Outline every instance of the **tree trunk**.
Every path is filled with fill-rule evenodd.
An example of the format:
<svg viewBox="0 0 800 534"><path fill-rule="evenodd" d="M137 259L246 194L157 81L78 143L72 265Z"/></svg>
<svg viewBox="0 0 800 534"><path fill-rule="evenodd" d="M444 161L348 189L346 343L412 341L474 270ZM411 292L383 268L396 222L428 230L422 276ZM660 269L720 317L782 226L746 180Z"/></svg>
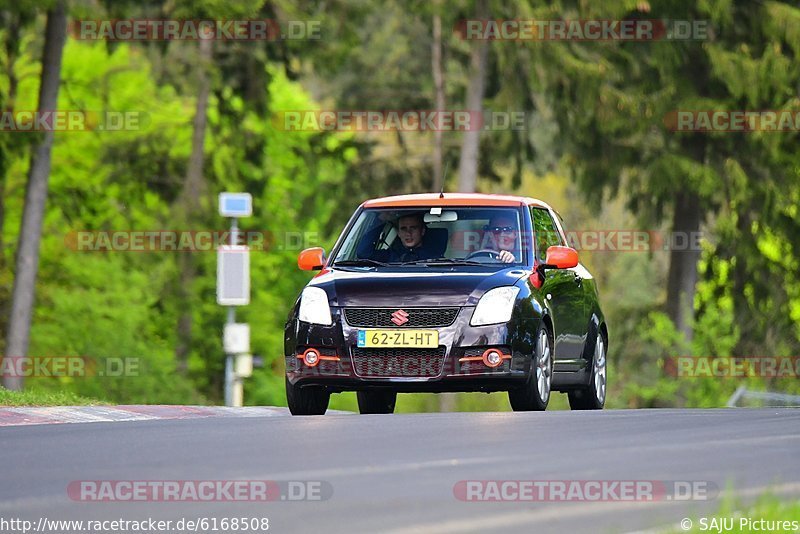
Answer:
<svg viewBox="0 0 800 534"><path fill-rule="evenodd" d="M691 341L693 335L692 326L694 315L694 297L698 273L697 266L700 255L700 250L691 250L694 244L692 236L699 232L702 216L699 198L696 193L688 191L681 191L676 194L673 215L673 234L670 240L671 246L667 290L667 312L678 330L683 333L687 341Z"/></svg>
<svg viewBox="0 0 800 534"><path fill-rule="evenodd" d="M193 123L192 149L183 188L180 195L178 208L179 218L183 225L188 225L195 217L200 207L200 200L205 190L205 183L203 174L204 156L204 142L207 119L207 109L210 92L210 81L209 70L212 59L212 40L199 40L200 64L197 72L198 86L198 94L196 104L196 111ZM180 252L178 258L180 275L179 284L179 301L183 306L179 313L177 325L177 340L175 352L178 373L185 375L188 367L188 358L192 343L192 288L195 276L195 266L191 252ZM187 226L178 230L190 230Z"/></svg>
<svg viewBox="0 0 800 534"><path fill-rule="evenodd" d="M0 282L0 327L0 332L7 333L8 321L8 313L11 297L11 284L5 284L6 280L12 279L4 238L6 178L7 171L16 152L22 145L17 136L5 136L0 144ZM4 111L13 112L18 88L18 78L15 71L14 66L19 54L21 43L20 35L22 27L29 22L29 18L20 11L8 10L0 16L0 20L6 27L5 41L3 47L6 53L8 85L6 100L0 100L0 110ZM0 341L0 355L5 354L5 341L3 337Z"/></svg>
<svg viewBox="0 0 800 534"><path fill-rule="evenodd" d="M435 108L438 115L444 111L445 105L445 99L442 63L442 49L441 18L438 13L433 16L432 71L435 88ZM433 191L442 191L443 183L443 132L439 127L434 132L434 145L433 164L434 172Z"/></svg>
<svg viewBox="0 0 800 534"><path fill-rule="evenodd" d="M44 212L46 203L51 162L51 151L54 139L54 131L46 131L31 157L19 240L16 257L16 268L6 345L6 357L23 357L27 355L39 259L39 252ZM65 2L61 0L48 12L43 56L38 108L39 112L57 109L57 101L63 50L67 31L67 20ZM16 376L3 376L3 385L10 390L22 390L23 378Z"/></svg>
<svg viewBox="0 0 800 534"><path fill-rule="evenodd" d="M482 114L482 102L484 93L488 51L488 40L483 39L473 42L470 60L470 73L466 107L473 117ZM470 129L464 132L461 149L459 168L459 192L475 192L477 182L479 148L480 136L480 124L473 118ZM476 9L477 19L484 20L488 19L488 0L477 0Z"/></svg>

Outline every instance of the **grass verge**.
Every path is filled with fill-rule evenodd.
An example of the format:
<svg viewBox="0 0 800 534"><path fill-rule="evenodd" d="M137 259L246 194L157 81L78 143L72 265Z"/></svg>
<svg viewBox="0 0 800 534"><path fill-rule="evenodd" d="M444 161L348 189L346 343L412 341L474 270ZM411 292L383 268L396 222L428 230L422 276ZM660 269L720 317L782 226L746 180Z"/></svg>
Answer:
<svg viewBox="0 0 800 534"><path fill-rule="evenodd" d="M104 401L82 397L70 392L58 391L44 391L35 389L31 389L20 391L11 391L4 388L0 387L0 407L46 406L105 405L110 404Z"/></svg>

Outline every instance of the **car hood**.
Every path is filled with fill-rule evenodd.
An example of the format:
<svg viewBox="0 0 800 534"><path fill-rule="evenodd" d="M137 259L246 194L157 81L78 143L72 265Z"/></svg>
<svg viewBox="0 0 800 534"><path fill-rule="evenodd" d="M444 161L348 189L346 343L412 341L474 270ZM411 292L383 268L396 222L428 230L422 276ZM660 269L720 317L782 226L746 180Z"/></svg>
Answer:
<svg viewBox="0 0 800 534"><path fill-rule="evenodd" d="M512 267L493 272L456 270L439 269L367 270L332 270L319 275L309 284L327 290L331 306L387 307L462 306L474 306L485 292L496 287L513 285L528 273L519 267Z"/></svg>

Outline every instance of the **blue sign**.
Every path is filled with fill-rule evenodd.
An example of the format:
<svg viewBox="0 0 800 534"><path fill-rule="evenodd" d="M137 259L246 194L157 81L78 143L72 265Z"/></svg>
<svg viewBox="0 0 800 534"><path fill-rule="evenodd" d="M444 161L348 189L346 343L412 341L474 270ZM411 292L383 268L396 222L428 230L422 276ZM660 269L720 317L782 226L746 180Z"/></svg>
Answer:
<svg viewBox="0 0 800 534"><path fill-rule="evenodd" d="M252 215L252 196L248 193L220 193L219 198L219 214L225 217L247 217Z"/></svg>

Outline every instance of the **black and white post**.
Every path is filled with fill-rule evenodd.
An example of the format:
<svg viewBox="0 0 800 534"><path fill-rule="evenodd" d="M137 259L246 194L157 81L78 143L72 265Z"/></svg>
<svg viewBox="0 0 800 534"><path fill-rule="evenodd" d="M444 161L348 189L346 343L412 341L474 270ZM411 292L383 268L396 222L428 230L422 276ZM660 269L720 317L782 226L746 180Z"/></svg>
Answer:
<svg viewBox="0 0 800 534"><path fill-rule="evenodd" d="M226 359L225 364L225 406L243 406L243 379L252 375L252 356L250 352L250 332L248 323L235 323L235 307L250 304L249 246L239 244L238 218L252 216L252 196L248 193L220 193L219 198L219 215L231 218L230 244L218 247L217 276L217 303L228 307L227 318L223 334L223 346Z"/></svg>

